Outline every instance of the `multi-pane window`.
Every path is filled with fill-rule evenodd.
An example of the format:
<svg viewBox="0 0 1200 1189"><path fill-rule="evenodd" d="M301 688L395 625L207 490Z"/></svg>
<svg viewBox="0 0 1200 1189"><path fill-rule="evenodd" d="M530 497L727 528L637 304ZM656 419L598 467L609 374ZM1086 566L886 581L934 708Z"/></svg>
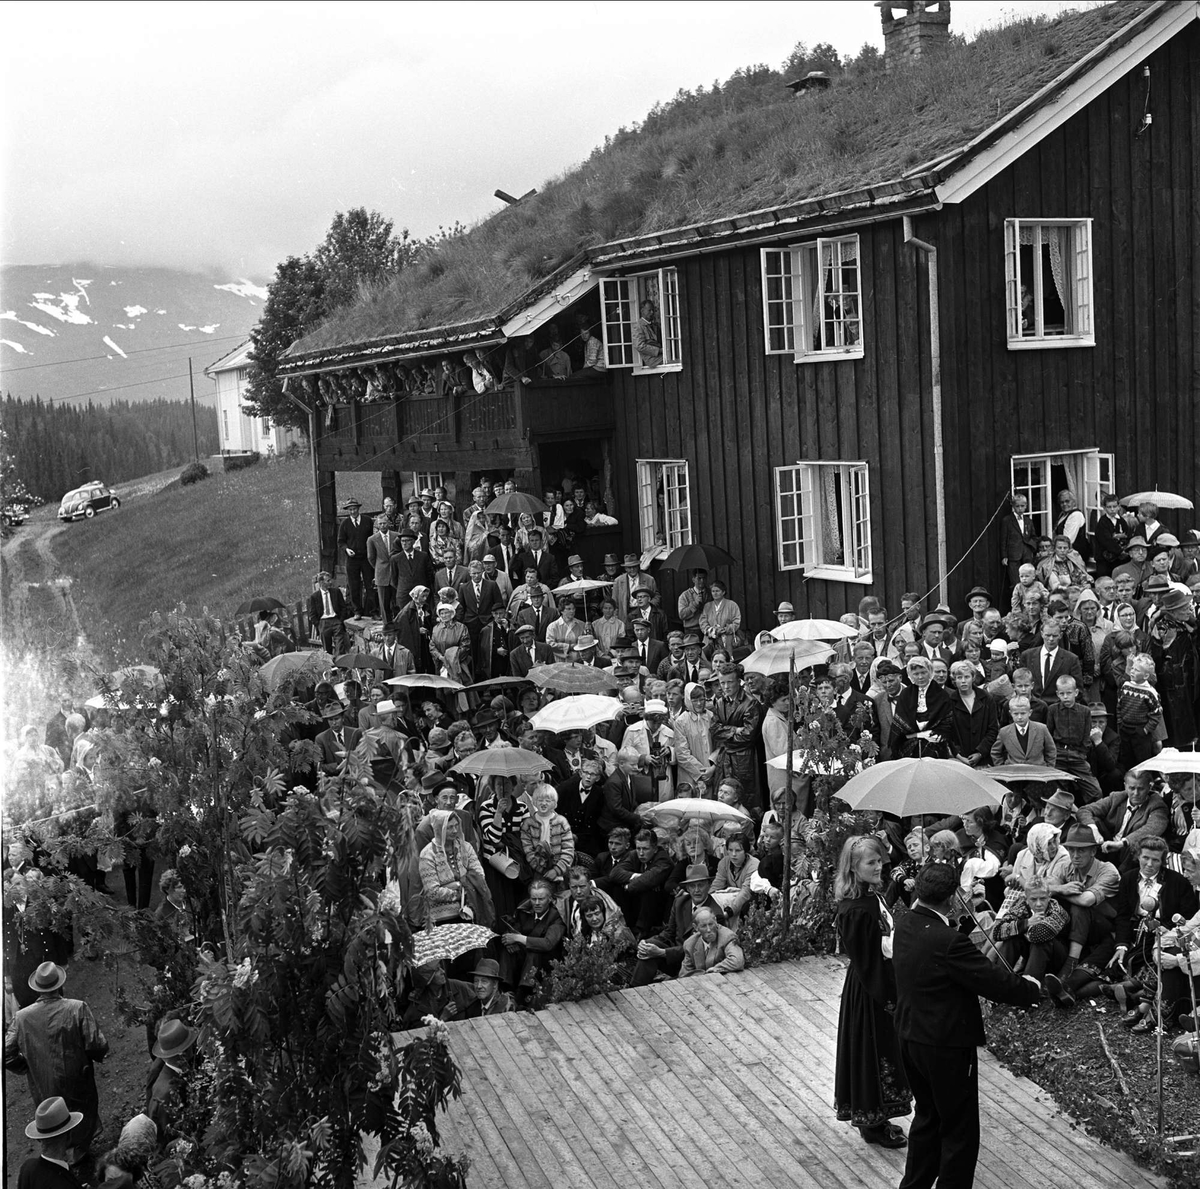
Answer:
<svg viewBox="0 0 1200 1189"><path fill-rule="evenodd" d="M270 432L270 418L264 417L261 421L261 431L264 436L268 435Z"/></svg>
<svg viewBox="0 0 1200 1189"><path fill-rule="evenodd" d="M605 353L609 368L632 368L635 373L677 370L682 366L682 325L678 273L673 267L627 277L604 278L601 283Z"/></svg>
<svg viewBox="0 0 1200 1189"><path fill-rule="evenodd" d="M763 311L765 345L768 354L793 354L797 362L828 357L862 357L863 337L859 236L851 235L832 238L821 238L812 243L762 251Z"/></svg>
<svg viewBox="0 0 1200 1189"><path fill-rule="evenodd" d="M1007 337L1009 349L1094 345L1091 230L1091 219L1040 221L1009 219L1005 221L1005 261Z"/></svg>
<svg viewBox="0 0 1200 1189"><path fill-rule="evenodd" d="M1013 494L1026 497L1028 513L1037 527L1039 535L1052 536L1056 517L1056 496L1067 489L1075 494L1078 506L1092 524L1102 511L1104 497L1116 491L1113 454L1091 449L1011 457L1010 470Z"/></svg>
<svg viewBox="0 0 1200 1189"><path fill-rule="evenodd" d="M434 493L440 485L449 489L450 485L448 481L453 479L453 475L447 475L441 472L413 472L412 475L414 492L419 495L421 491L426 489Z"/></svg>
<svg viewBox="0 0 1200 1189"><path fill-rule="evenodd" d="M775 468L777 545L781 570L803 569L805 576L864 582L871 582L871 520L868 469L866 462L805 462Z"/></svg>
<svg viewBox="0 0 1200 1189"><path fill-rule="evenodd" d="M692 543L688 463L681 460L637 460L639 499L640 542L643 551L659 544L671 549Z"/></svg>

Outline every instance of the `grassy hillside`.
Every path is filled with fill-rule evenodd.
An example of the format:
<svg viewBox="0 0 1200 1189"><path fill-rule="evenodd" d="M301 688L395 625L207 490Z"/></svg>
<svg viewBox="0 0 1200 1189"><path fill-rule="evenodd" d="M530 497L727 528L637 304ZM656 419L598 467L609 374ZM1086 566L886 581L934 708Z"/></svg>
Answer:
<svg viewBox="0 0 1200 1189"><path fill-rule="evenodd" d="M53 549L62 571L74 580L72 588L82 628L97 649L117 664L139 659L142 623L154 612L182 604L228 617L245 598L267 593L288 604L308 594L316 567L317 532L310 460L258 465L229 475L216 471L209 480L187 488L174 487L123 504L119 512L72 524L54 538ZM377 475L339 475L339 499L356 494L368 508L380 504Z"/></svg>

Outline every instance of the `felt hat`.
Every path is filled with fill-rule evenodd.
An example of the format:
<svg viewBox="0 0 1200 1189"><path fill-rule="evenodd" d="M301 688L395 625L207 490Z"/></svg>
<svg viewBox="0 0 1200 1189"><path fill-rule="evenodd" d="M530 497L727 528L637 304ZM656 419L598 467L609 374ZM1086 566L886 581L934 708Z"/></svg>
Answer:
<svg viewBox="0 0 1200 1189"><path fill-rule="evenodd" d="M620 564L618 554L610 552L605 554L603 561L603 564L608 565L616 565Z"/></svg>
<svg viewBox="0 0 1200 1189"><path fill-rule="evenodd" d="M390 699L386 699L377 703L375 709L377 714L383 715L395 712L403 708L394 701Z"/></svg>
<svg viewBox="0 0 1200 1189"><path fill-rule="evenodd" d="M39 965L27 980L30 988L39 993L47 993L56 990L64 985L67 975L65 968L48 961Z"/></svg>
<svg viewBox="0 0 1200 1189"><path fill-rule="evenodd" d="M952 631L957 626L957 622L952 616L935 611L924 616L920 623L920 629L922 632L929 626L936 624L940 624L945 630Z"/></svg>
<svg viewBox="0 0 1200 1189"><path fill-rule="evenodd" d="M1148 544L1144 537L1139 534L1131 538L1127 545L1127 549L1131 549L1135 547L1149 548Z"/></svg>
<svg viewBox="0 0 1200 1189"><path fill-rule="evenodd" d="M794 613L794 607L792 603L787 601L781 601L776 609L776 614L783 613Z"/></svg>
<svg viewBox="0 0 1200 1189"><path fill-rule="evenodd" d="M415 540L418 535L412 528L407 526L402 528L399 534L400 540Z"/></svg>
<svg viewBox="0 0 1200 1189"><path fill-rule="evenodd" d="M685 886L696 883L703 882L709 882L712 878L706 865L702 863L689 864L686 869L685 878L680 881L680 886Z"/></svg>
<svg viewBox="0 0 1200 1189"><path fill-rule="evenodd" d="M496 959L485 958L480 960L475 968L471 973L473 977L484 977L499 981L500 977L500 966Z"/></svg>
<svg viewBox="0 0 1200 1189"><path fill-rule="evenodd" d="M622 564L625 566L635 565L633 566L640 566L640 559L639 555L632 553L625 553Z"/></svg>
<svg viewBox="0 0 1200 1189"><path fill-rule="evenodd" d="M543 597L546 595L547 591L545 587L540 584L534 584L529 587L528 594L530 598Z"/></svg>
<svg viewBox="0 0 1200 1189"><path fill-rule="evenodd" d="M1184 531L1181 536L1181 544L1183 547L1200 546L1200 530L1192 528Z"/></svg>
<svg viewBox="0 0 1200 1189"><path fill-rule="evenodd" d="M1170 585L1169 579L1165 576L1161 574L1155 574L1148 578L1143 584L1143 590L1148 591L1164 591L1168 589Z"/></svg>
<svg viewBox="0 0 1200 1189"><path fill-rule="evenodd" d="M683 644L685 648L691 646L699 646L703 643L702 638L698 632L692 630L684 633L683 640Z"/></svg>
<svg viewBox="0 0 1200 1189"><path fill-rule="evenodd" d="M612 671L614 677L625 677L636 676L640 670L637 666L628 664L617 664Z"/></svg>
<svg viewBox="0 0 1200 1189"><path fill-rule="evenodd" d="M397 636L399 634L399 630L397 626L393 621L383 625L382 634L384 638L393 637Z"/></svg>
<svg viewBox="0 0 1200 1189"><path fill-rule="evenodd" d="M577 642L572 647L572 652L583 652L597 647L597 642L596 638L590 635L585 635L578 638Z"/></svg>
<svg viewBox="0 0 1200 1189"><path fill-rule="evenodd" d="M1107 709L1103 703L1092 703L1090 707L1090 714L1093 719L1103 718L1107 719L1108 715Z"/></svg>
<svg viewBox="0 0 1200 1189"><path fill-rule="evenodd" d="M576 565L580 565L584 564L583 559L579 554L573 554L568 557L568 567Z"/></svg>
<svg viewBox="0 0 1200 1189"><path fill-rule="evenodd" d="M328 704L321 709L320 714L323 720L331 721L341 717L345 710L345 706L340 702L334 702Z"/></svg>
<svg viewBox="0 0 1200 1189"><path fill-rule="evenodd" d="M629 635L624 634L615 638L611 646L613 651L618 651L634 648L636 644Z"/></svg>
<svg viewBox="0 0 1200 1189"><path fill-rule="evenodd" d="M457 794L457 786L441 771L430 771L421 777L421 786L428 793L434 793L444 787L453 788Z"/></svg>
<svg viewBox="0 0 1200 1189"><path fill-rule="evenodd" d="M515 630L518 636L524 635L525 633L536 634L536 629L534 625L526 622L518 625Z"/></svg>
<svg viewBox="0 0 1200 1189"><path fill-rule="evenodd" d="M645 702L644 713L648 715L653 714L667 716L668 710L666 703L659 699L651 699Z"/></svg>
<svg viewBox="0 0 1200 1189"><path fill-rule="evenodd" d="M987 599L990 604L991 596L985 587L976 585L966 594L966 601L968 606L972 598L978 597L982 597Z"/></svg>
<svg viewBox="0 0 1200 1189"><path fill-rule="evenodd" d="M1051 795L1044 800L1043 807L1052 806L1066 810L1073 814L1077 807L1074 797L1071 793L1058 789Z"/></svg>
<svg viewBox="0 0 1200 1189"><path fill-rule="evenodd" d="M428 488L422 488L419 494L421 499L428 498L432 499L434 494L432 490ZM415 496L410 498L416 498Z"/></svg>
<svg viewBox="0 0 1200 1189"><path fill-rule="evenodd" d="M351 497L343 502L342 508L346 510L361 508L361 503L357 498Z"/></svg>
<svg viewBox="0 0 1200 1189"><path fill-rule="evenodd" d="M1193 601L1190 594L1176 588L1172 588L1167 590L1160 603L1161 610L1165 612L1179 612L1193 608Z"/></svg>
<svg viewBox="0 0 1200 1189"><path fill-rule="evenodd" d="M499 715L489 707L485 707L474 717L473 724L476 727L480 727L492 725L500 721Z"/></svg>
<svg viewBox="0 0 1200 1189"><path fill-rule="evenodd" d="M184 1021L177 1019L169 1019L162 1022L158 1030L157 1040L152 1050L152 1056L167 1059L183 1052L195 1042L199 1034L199 1028L189 1028Z"/></svg>
<svg viewBox="0 0 1200 1189"><path fill-rule="evenodd" d="M37 1107L34 1120L25 1127L26 1136L33 1139L41 1140L64 1134L77 1126L84 1118L83 1112L70 1111L63 1097L47 1098Z"/></svg>
<svg viewBox="0 0 1200 1189"><path fill-rule="evenodd" d="M429 731L427 738L427 747L429 751L443 752L450 751L451 741L448 733L444 728L436 727Z"/></svg>
<svg viewBox="0 0 1200 1189"><path fill-rule="evenodd" d="M638 583L631 588L631 596L635 598L644 595L649 599L653 596L653 592L648 585Z"/></svg>
<svg viewBox="0 0 1200 1189"><path fill-rule="evenodd" d="M1100 841L1093 826L1076 824L1072 826L1062 844L1067 847L1078 846L1097 847Z"/></svg>

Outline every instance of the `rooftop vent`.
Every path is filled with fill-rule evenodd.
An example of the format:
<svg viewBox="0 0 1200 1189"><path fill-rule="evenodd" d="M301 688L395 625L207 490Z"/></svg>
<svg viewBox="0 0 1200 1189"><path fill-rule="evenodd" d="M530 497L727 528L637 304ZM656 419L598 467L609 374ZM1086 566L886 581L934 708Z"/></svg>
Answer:
<svg viewBox="0 0 1200 1189"><path fill-rule="evenodd" d="M880 9L885 45L885 66L890 69L897 63L922 61L948 43L951 14L950 0L910 0L904 3L892 3L887 0L875 0ZM893 10L900 10L898 16Z"/></svg>

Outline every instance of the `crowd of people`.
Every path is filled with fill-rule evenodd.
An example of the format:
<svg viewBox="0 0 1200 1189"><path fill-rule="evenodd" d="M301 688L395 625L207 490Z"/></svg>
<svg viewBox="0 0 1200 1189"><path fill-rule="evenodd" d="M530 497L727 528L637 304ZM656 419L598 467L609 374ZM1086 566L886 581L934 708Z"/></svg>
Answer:
<svg viewBox="0 0 1200 1189"><path fill-rule="evenodd" d="M797 616L785 601L756 633L728 585L698 569L671 607L641 555L608 555L595 575L571 547L580 490L549 492L544 522L487 517L491 489L480 486L462 516L430 490L401 523L390 506L369 526L352 505L342 527L349 589L322 572L309 605L315 634L337 656L350 638L380 661L376 668L331 669L290 693L299 715L288 740L311 740L318 758L291 773L302 784L339 772L356 746L367 747L374 782L421 798L416 835L422 918L434 924L470 922L490 928L493 942L452 962L418 966L406 980L400 1025L523 1009L568 943L608 945L628 986L666 978L735 974L745 962L737 931L751 905L777 902L786 878L801 886L812 875L807 850L821 815L808 780L769 765L816 732L854 749L861 763L930 755L984 770L1023 765L1000 808L901 821L875 813L842 875L843 930L859 1017L895 1002L886 966L868 972L866 955L918 897L923 870L952 869L966 919L961 931L988 964L1015 969L1066 1010L1081 996L1110 994L1136 1031L1178 1026L1190 1016L1189 960L1179 943L1200 925L1200 801L1195 774L1137 768L1167 745L1190 750L1196 743L1195 533L1182 546L1143 519L1139 539L1095 526L1087 559L1078 534L1032 565L1005 539L1013 590L970 589L960 617L907 591L894 618L876 597L845 617L829 663L801 668L795 680L748 671L742 662ZM13 787L34 803L59 781L85 781L120 713L87 709L68 696L43 732L27 727L12 772ZM528 679L532 668L557 662L594 669L617 698L612 718L586 730L540 731L532 719L559 694ZM908 1089L896 1057L855 1054L856 1063L887 1073L864 1100L865 1074L839 1080L838 1111L874 1143L903 1143L888 1119L907 1112ZM148 911L155 863L154 819L134 813L140 833L126 852L124 874L129 905ZM537 778L474 777L455 766L478 751L516 747L542 755L547 767ZM698 820L656 829L646 809L680 797L715 799L743 813L720 829ZM21 981L56 981L68 952L27 952ZM193 945L185 897L164 882L163 908ZM388 685L388 678L454 678L462 691ZM1163 946L1162 1021L1154 1016L1158 942ZM76 1092L55 1086L71 1112L86 1109ZM261 660L273 651L267 634L247 646ZM1012 512L1023 539L1034 537L1015 498ZM34 860L18 849L7 857L10 871ZM1178 914L1185 923L1164 937L1157 928ZM785 872L785 829L790 818L792 867Z"/></svg>

